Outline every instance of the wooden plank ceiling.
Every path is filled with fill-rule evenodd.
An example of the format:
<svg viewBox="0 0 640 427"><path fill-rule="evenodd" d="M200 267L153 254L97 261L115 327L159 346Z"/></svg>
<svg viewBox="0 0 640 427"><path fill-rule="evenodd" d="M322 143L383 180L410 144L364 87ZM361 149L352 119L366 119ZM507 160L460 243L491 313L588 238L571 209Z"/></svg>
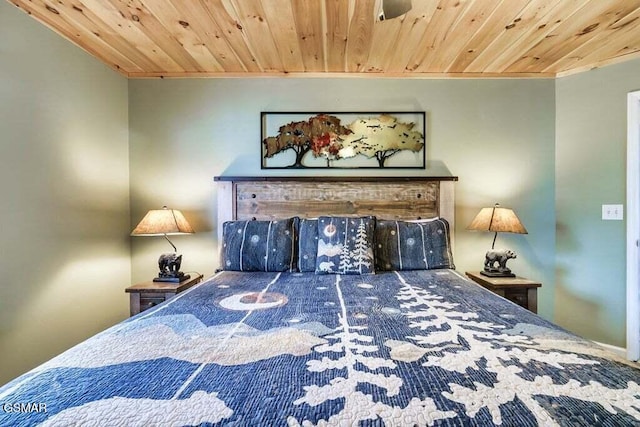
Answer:
<svg viewBox="0 0 640 427"><path fill-rule="evenodd" d="M555 77L574 73L640 56L640 0L412 0L412 9L397 17L380 20L383 2L404 0L8 0L39 21L128 77L320 76L459 77Z"/></svg>

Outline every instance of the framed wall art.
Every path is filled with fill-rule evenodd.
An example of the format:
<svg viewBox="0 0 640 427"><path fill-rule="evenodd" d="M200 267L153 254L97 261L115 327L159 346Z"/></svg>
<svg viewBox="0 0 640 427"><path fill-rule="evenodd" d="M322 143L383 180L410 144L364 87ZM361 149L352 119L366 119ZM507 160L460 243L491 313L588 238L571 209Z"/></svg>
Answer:
<svg viewBox="0 0 640 427"><path fill-rule="evenodd" d="M424 112L344 112L336 113L314 112L261 112L261 169L311 168L413 168L424 169L426 164L425 145L426 121Z"/></svg>

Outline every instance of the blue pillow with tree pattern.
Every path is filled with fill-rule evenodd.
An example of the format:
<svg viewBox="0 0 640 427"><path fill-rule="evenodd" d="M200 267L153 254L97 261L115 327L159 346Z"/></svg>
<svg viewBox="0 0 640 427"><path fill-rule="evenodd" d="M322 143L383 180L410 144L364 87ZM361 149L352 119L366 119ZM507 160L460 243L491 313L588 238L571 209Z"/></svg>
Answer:
<svg viewBox="0 0 640 427"><path fill-rule="evenodd" d="M369 274L374 273L375 264L374 260L373 245L375 218L371 217L319 217L318 222L318 241L315 273L320 274Z"/></svg>

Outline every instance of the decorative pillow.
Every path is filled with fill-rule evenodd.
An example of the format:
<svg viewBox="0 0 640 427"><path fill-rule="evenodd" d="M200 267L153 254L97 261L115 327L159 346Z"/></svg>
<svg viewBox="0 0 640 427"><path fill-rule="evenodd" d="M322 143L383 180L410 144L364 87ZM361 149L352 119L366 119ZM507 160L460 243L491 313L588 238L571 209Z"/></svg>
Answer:
<svg viewBox="0 0 640 427"><path fill-rule="evenodd" d="M449 232L449 223L445 220L440 218L432 221L411 222L405 221L377 220L375 235L376 243L376 269L381 270L410 270L433 269L455 269L450 245Z"/></svg>
<svg viewBox="0 0 640 427"><path fill-rule="evenodd" d="M319 217L317 230L318 238L316 265L316 274L368 274L374 272L373 240L375 219L371 217L352 218L348 217Z"/></svg>
<svg viewBox="0 0 640 427"><path fill-rule="evenodd" d="M318 219L300 219L298 223L299 224L298 233L298 270L301 272L315 272L316 268L316 263L318 244Z"/></svg>
<svg viewBox="0 0 640 427"><path fill-rule="evenodd" d="M224 270L243 271L267 271L272 272L293 271L294 265L294 256L295 224L297 217L282 220L266 221L228 221L223 224L223 237L222 266Z"/></svg>

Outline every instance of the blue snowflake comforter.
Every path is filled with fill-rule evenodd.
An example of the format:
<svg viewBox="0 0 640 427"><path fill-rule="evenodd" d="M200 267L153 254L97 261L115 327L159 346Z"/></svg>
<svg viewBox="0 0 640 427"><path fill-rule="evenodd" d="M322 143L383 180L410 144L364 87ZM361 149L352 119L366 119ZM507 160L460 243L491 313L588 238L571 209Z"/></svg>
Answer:
<svg viewBox="0 0 640 427"><path fill-rule="evenodd" d="M512 426L640 425L640 371L592 344L567 333L526 310L496 296L465 279L452 270L388 272L365 276L316 275L312 273L246 273L224 272L166 302L100 333L0 389L0 426L66 426L73 425L144 426L163 425L306 426L318 425L457 426L495 425Z"/></svg>

